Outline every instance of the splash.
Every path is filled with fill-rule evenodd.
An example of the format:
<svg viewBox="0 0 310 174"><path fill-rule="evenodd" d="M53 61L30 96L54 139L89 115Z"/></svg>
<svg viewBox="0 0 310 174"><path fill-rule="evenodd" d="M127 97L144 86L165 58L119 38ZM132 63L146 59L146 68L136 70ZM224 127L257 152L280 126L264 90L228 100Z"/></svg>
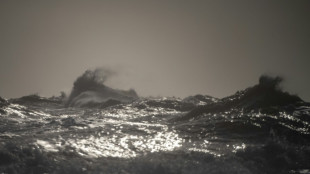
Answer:
<svg viewBox="0 0 310 174"><path fill-rule="evenodd" d="M99 69L85 71L80 77L78 77L74 83L73 88L69 97L66 103L66 106L75 106L79 107L88 106L95 106L102 105L110 100L116 100L121 102L125 102L132 101L139 97L133 89L127 91L123 90L113 89L105 85L104 84L106 80L110 77L115 74L114 72L103 68L97 68Z"/></svg>
<svg viewBox="0 0 310 174"><path fill-rule="evenodd" d="M283 78L279 76L273 77L265 75L262 75L259 79L259 85L263 87L271 88L272 89L276 89L280 90L279 86L281 83L282 81L283 83Z"/></svg>

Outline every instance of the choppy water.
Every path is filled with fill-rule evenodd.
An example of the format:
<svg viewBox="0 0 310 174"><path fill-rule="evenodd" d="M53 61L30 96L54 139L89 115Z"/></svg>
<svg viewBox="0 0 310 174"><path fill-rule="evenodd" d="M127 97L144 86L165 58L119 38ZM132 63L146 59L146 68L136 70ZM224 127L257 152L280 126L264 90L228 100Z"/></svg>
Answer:
<svg viewBox="0 0 310 174"><path fill-rule="evenodd" d="M17 104L12 103L2 107L0 118L0 173L120 173L124 174L145 173L171 173L175 174L186 173L310 173L310 141L309 137L310 129L309 121L310 109L308 105L296 105L290 112L282 111L275 114L269 114L253 111L246 112L242 109L233 108L222 112L215 112L203 113L193 117L188 116L190 108L186 108L183 102L177 99L169 100L162 98L160 99L143 99L127 104L121 104L103 109L89 108L64 108L61 104L53 103L35 103Z"/></svg>

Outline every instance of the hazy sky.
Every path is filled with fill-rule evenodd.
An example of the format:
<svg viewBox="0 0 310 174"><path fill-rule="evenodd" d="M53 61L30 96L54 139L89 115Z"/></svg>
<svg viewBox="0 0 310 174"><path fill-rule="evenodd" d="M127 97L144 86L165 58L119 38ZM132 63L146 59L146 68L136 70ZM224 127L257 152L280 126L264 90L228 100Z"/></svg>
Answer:
<svg viewBox="0 0 310 174"><path fill-rule="evenodd" d="M74 80L86 70L98 67L105 67L115 72L114 76L107 81L108 85L121 89L134 88L139 95L146 96L152 95L173 96L183 97L200 93L207 94L217 97L223 97L257 83L259 76L264 73L284 76L286 80L285 89L300 96L310 102L310 9L310 0L253 1L249 0L239 1L204 0L200 1L189 0L185 1L177 0L143 0L139 1L127 0L122 1L112 0L101 1L81 0L48 0L28 1L0 0L0 95L7 98L16 97L36 93L46 96L58 95L60 91L70 91Z"/></svg>

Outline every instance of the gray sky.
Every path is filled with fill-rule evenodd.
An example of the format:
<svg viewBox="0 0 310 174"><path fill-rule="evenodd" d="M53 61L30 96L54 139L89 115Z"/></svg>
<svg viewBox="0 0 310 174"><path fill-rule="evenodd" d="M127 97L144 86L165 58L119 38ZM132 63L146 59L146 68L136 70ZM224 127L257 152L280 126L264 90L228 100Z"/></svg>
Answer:
<svg viewBox="0 0 310 174"><path fill-rule="evenodd" d="M264 73L275 75L282 75L286 80L284 85L285 89L300 96L310 102L310 81L308 76L310 72L310 1L306 0L253 1L249 0L239 1L204 0L200 1L189 0L185 1L177 0L143 0L139 1L127 0L122 1L112 0L101 1L81 0L68 1L62 0L15 1L11 0L0 0L0 95L7 98L18 97L38 92L44 96L58 95L60 91L70 91L74 80L86 70L98 67L105 67L114 71L115 75L107 81L107 85L120 89L134 88L141 96L176 96L183 97L200 93L207 94L217 97L223 97L257 83L259 76Z"/></svg>

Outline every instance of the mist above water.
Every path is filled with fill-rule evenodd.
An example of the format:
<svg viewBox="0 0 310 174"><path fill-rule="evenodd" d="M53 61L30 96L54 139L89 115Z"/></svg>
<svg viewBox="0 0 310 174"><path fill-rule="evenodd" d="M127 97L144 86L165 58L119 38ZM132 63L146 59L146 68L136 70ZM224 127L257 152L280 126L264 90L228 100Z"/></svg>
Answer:
<svg viewBox="0 0 310 174"><path fill-rule="evenodd" d="M98 68L94 70L89 70L85 71L82 75L78 77L74 83L70 94L66 102L66 106L82 106L90 103L94 104L95 103L101 103L105 102L109 100L117 100L121 102L126 102L131 101L139 97L138 96L135 91L136 90L131 89L127 91L125 90L112 89L104 84L106 80L116 73L106 69Z"/></svg>

